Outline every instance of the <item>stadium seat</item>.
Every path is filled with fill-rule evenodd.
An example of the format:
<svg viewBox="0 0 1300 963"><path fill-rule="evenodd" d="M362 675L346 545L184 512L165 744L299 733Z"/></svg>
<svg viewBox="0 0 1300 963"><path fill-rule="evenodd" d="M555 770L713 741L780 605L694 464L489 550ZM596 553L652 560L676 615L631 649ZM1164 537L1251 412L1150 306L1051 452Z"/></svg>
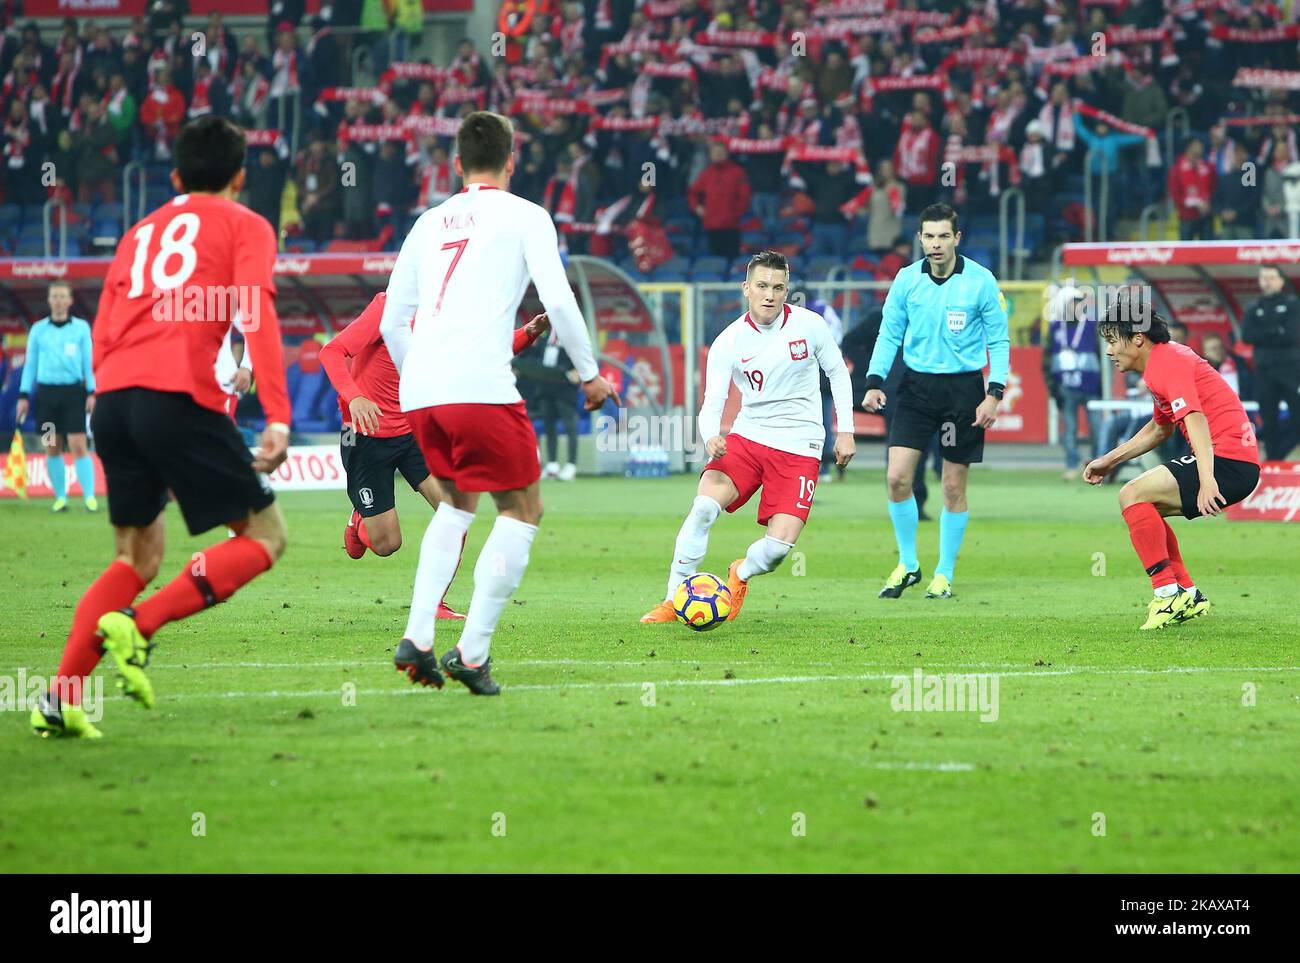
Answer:
<svg viewBox="0 0 1300 963"><path fill-rule="evenodd" d="M741 241L742 248L749 250L759 250L767 245L767 234L760 232L752 232L742 234Z"/></svg>
<svg viewBox="0 0 1300 963"><path fill-rule="evenodd" d="M685 257L674 257L654 269L650 274L650 279L656 281L668 281L685 280L689 271L690 263Z"/></svg>
<svg viewBox="0 0 1300 963"><path fill-rule="evenodd" d="M823 255L813 259L803 271L808 279L824 280L831 270L843 265L843 259Z"/></svg>

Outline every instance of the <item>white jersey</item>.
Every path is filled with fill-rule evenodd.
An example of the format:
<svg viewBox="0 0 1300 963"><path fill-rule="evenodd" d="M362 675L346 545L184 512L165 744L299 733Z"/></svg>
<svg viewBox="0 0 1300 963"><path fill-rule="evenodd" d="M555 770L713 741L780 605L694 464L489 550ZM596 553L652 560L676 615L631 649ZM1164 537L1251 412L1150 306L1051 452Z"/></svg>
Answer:
<svg viewBox="0 0 1300 963"><path fill-rule="evenodd" d="M531 277L555 332L584 382L599 374L587 331L559 255L556 229L548 213L541 207L511 193L482 184L473 184L421 215L404 242L391 275L380 330L400 377L399 397L402 411L453 403L513 404L521 400L511 368L513 333L520 304Z"/></svg>
<svg viewBox="0 0 1300 963"><path fill-rule="evenodd" d="M807 308L786 304L782 315L766 326L755 323L747 312L716 337L708 352L705 396L698 422L702 441L720 434L721 417L731 383L740 390L741 408L730 431L758 444L789 453L821 458L824 442L819 367L829 379L840 432L853 430L851 387L848 371L828 326L821 316Z"/></svg>

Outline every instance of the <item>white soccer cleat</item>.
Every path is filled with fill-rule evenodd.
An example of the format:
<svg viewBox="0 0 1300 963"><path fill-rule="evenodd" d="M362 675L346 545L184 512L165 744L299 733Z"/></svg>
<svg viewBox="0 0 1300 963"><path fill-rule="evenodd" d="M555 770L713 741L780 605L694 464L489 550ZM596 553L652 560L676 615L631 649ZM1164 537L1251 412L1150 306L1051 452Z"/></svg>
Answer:
<svg viewBox="0 0 1300 963"><path fill-rule="evenodd" d="M552 479L560 477L560 468L557 462L548 462L544 468L543 477Z"/></svg>
<svg viewBox="0 0 1300 963"><path fill-rule="evenodd" d="M576 477L576 465L572 463L568 463L558 472L558 479L562 481L573 481Z"/></svg>

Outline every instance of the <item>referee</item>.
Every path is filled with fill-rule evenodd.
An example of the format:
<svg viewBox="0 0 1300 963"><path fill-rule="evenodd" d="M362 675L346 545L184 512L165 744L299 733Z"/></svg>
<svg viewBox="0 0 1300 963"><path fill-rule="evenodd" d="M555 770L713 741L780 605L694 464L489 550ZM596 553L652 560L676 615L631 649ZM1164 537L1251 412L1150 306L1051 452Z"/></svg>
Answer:
<svg viewBox="0 0 1300 963"><path fill-rule="evenodd" d="M956 211L946 204L936 203L921 211L919 237L926 257L900 270L890 288L883 309L883 319L868 370L863 408L882 412L887 400L882 387L901 345L905 366L889 428L887 472L889 511L899 551L899 563L878 595L882 598L896 598L922 578L916 547L918 510L911 486L925 447L938 431L943 464L942 481L944 508L940 520L940 556L925 598L951 598L955 564L968 520L966 489L970 464L982 462L985 430L995 422L1009 372L1009 332L1005 301L990 270L955 252L961 238ZM981 372L987 361L991 367L987 389Z"/></svg>
<svg viewBox="0 0 1300 963"><path fill-rule="evenodd" d="M86 320L72 316L70 312L73 300L71 286L65 281L54 281L48 288L49 316L37 322L30 330L16 414L19 427L27 418L32 390L36 388L35 413L37 429L42 436L47 457L47 469L55 498L51 511L62 512L67 510L67 483L63 447L65 441L75 460L75 470L88 511L97 511L94 465L87 448L86 417L93 409L95 385L92 363L91 326Z"/></svg>

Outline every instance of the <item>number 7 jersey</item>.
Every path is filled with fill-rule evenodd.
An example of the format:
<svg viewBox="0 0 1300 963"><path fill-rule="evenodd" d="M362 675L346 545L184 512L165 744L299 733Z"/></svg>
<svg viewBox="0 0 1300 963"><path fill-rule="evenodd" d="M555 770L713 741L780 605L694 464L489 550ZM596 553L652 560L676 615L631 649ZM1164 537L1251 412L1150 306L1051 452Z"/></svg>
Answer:
<svg viewBox="0 0 1300 963"><path fill-rule="evenodd" d="M783 452L821 458L825 437L822 416L819 368L827 373L840 431L852 431L852 400L849 376L840 351L823 317L807 308L786 304L781 315L767 326L756 324L747 313L722 330L708 350L705 398L698 418L701 442L718 435L729 386L734 382L741 394L741 408L730 431L746 439Z"/></svg>
<svg viewBox="0 0 1300 963"><path fill-rule="evenodd" d="M273 279L276 245L275 233L265 218L235 202L210 194L183 194L167 202L132 227L122 241L108 270L93 327L94 365L99 393L134 387L187 394L202 407L224 413L227 397L215 377L215 362L228 330L237 315L257 374L258 394L268 422L291 423Z"/></svg>

